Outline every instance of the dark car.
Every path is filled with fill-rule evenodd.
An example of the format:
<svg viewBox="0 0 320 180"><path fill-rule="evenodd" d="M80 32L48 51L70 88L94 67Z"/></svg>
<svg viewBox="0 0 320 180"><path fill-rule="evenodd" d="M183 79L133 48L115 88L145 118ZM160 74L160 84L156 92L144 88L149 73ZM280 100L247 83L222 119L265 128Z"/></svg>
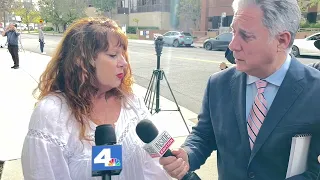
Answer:
<svg viewBox="0 0 320 180"><path fill-rule="evenodd" d="M219 35L214 38L207 39L204 43L203 46L206 50L221 50L226 51L232 39L232 33L224 33Z"/></svg>

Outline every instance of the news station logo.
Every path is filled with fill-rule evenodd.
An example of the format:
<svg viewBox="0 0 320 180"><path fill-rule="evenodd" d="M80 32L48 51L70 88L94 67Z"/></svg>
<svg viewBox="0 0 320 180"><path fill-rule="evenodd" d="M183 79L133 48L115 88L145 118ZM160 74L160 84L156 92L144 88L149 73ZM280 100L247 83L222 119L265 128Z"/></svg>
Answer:
<svg viewBox="0 0 320 180"><path fill-rule="evenodd" d="M92 164L92 171L96 171L113 170L121 170L122 168L122 146L120 145L105 145L103 146L93 146L92 149L92 159L93 157Z"/></svg>
<svg viewBox="0 0 320 180"><path fill-rule="evenodd" d="M108 166L121 166L121 163L119 159L115 158L111 158L111 159L108 164Z"/></svg>
<svg viewBox="0 0 320 180"><path fill-rule="evenodd" d="M172 144L173 144L174 140L165 130L161 135L156 138L153 145L154 145L154 146L157 150L157 152L159 152L161 156L167 151Z"/></svg>
<svg viewBox="0 0 320 180"><path fill-rule="evenodd" d="M173 144L174 140L166 131L164 131L159 135L151 142L149 144L145 144L143 147L145 151L147 151L149 155L153 158L160 157L162 157L172 144Z"/></svg>

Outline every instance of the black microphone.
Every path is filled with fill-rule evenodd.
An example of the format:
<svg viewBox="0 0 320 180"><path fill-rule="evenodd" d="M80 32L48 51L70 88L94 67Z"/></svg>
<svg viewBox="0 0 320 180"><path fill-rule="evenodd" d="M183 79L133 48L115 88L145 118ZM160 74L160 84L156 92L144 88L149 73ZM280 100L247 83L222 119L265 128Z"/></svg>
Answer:
<svg viewBox="0 0 320 180"><path fill-rule="evenodd" d="M95 158L92 162L105 164L101 171L94 171L93 169L93 176L102 176L102 180L111 180L111 176L114 175L119 175L121 171L122 167L122 161L121 163L122 155L122 153L120 152L121 156L116 158L111 158L112 153L113 151L121 151L121 146L119 145L115 145L117 141L116 140L116 136L115 131L112 125L108 124L104 124L96 127L95 136L95 143L97 145L92 148L96 148L105 145L109 145L108 147L103 149L98 152L99 153L96 157L92 157ZM108 157L105 156L110 156ZM116 165L114 164L117 163Z"/></svg>
<svg viewBox="0 0 320 180"><path fill-rule="evenodd" d="M164 156L162 157L174 156L169 148L170 146L173 142L174 140L166 131L162 132L159 136L159 132L155 125L149 120L142 120L137 124L136 128L136 132L140 139L146 144L143 148L149 153L151 157L155 157ZM183 180L201 180L196 173L192 172L189 171L182 179Z"/></svg>

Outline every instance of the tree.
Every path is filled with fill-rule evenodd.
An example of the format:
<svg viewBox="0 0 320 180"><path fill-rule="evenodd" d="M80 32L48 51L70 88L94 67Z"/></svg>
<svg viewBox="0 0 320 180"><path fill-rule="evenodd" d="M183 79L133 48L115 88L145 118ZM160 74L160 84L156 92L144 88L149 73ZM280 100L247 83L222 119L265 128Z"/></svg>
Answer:
<svg viewBox="0 0 320 180"><path fill-rule="evenodd" d="M190 20L193 22L194 26L194 28L197 28L198 26L198 22L200 22L201 12L201 0L180 0L178 8L177 16L182 18L186 21Z"/></svg>
<svg viewBox="0 0 320 180"><path fill-rule="evenodd" d="M56 6L57 4L59 14L55 14L59 16L55 16L55 17L60 19L60 23L63 27L64 32L65 31L68 24L69 25L74 21L85 16L85 8L87 7L85 1L83 0L54 0L57 2Z"/></svg>
<svg viewBox="0 0 320 180"><path fill-rule="evenodd" d="M29 24L32 23L38 23L40 19L40 12L38 12L35 8L34 4L33 4L29 2L21 2L16 4L18 4L18 6L13 10L16 16L20 16L22 19L22 23L26 24L28 29L28 32L30 32L29 28Z"/></svg>
<svg viewBox="0 0 320 180"><path fill-rule="evenodd" d="M5 28L6 26L6 21L7 23L6 17L6 13L10 13L11 12L13 7L14 7L14 0L0 0L0 14L1 12L0 18L2 15L3 19ZM0 21L2 19L1 17Z"/></svg>
<svg viewBox="0 0 320 180"><path fill-rule="evenodd" d="M301 10L303 13L307 13L307 23L316 23L317 19L317 13L315 12L308 12L308 9L319 4L320 4L320 0L298 0L299 5Z"/></svg>
<svg viewBox="0 0 320 180"><path fill-rule="evenodd" d="M136 24L136 29L138 32L138 27L139 19L135 18L134 17L133 22L137 23Z"/></svg>
<svg viewBox="0 0 320 180"><path fill-rule="evenodd" d="M87 6L84 0L41 0L37 3L39 3L40 13L42 18L47 22L51 22L56 28L59 32L59 25L62 25L65 32L67 25L71 24L74 20L84 17L85 15L84 11Z"/></svg>
<svg viewBox="0 0 320 180"><path fill-rule="evenodd" d="M107 12L109 15L111 19L112 16L112 10L117 7L116 6L117 0L93 0L93 6L99 10L103 12Z"/></svg>
<svg viewBox="0 0 320 180"><path fill-rule="evenodd" d="M319 2L320 4L320 0L298 0L298 2L302 12L308 11L307 10L308 8L318 4Z"/></svg>

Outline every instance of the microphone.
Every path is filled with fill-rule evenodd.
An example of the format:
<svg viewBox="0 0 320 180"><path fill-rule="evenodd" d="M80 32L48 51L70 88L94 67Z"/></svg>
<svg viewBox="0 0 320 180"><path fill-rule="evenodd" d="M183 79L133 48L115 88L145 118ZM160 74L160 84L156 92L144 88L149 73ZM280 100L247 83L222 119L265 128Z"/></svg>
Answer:
<svg viewBox="0 0 320 180"><path fill-rule="evenodd" d="M114 175L118 175L121 173L122 167L122 146L120 145L115 145L116 143L116 136L115 131L112 125L108 124L104 124L106 125L101 125L96 127L95 136L95 144L97 145L92 147L92 177L98 176L102 176L102 180L111 180L111 176Z"/></svg>
<svg viewBox="0 0 320 180"><path fill-rule="evenodd" d="M146 120L146 119L139 122L136 127L136 132L140 139L145 143L146 143L143 147L145 151L147 151L149 155L153 158L158 157L162 157L174 156L169 148L174 141L174 140L166 131L162 132L159 136L159 132L155 125L149 120ZM196 173L192 172L187 172L187 174L181 179L184 180L201 180Z"/></svg>

